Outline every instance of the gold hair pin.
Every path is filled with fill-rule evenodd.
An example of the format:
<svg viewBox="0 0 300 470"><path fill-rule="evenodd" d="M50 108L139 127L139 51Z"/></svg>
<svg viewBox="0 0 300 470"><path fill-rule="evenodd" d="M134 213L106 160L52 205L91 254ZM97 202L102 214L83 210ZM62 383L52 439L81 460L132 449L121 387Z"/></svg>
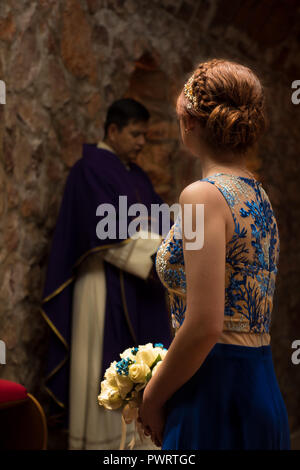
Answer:
<svg viewBox="0 0 300 470"><path fill-rule="evenodd" d="M193 89L192 87L194 79L194 75L193 74L184 86L184 94L187 99L188 99L187 108L190 109L193 107L196 109L197 107L197 100L196 96L193 96Z"/></svg>

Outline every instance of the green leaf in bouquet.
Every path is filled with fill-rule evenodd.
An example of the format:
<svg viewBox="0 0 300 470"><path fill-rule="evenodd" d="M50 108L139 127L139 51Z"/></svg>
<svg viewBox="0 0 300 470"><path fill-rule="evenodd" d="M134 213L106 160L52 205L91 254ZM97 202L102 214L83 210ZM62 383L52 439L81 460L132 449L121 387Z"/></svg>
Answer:
<svg viewBox="0 0 300 470"><path fill-rule="evenodd" d="M153 369L158 362L162 360L161 356L160 355L159 353L157 357L150 367L151 371Z"/></svg>
<svg viewBox="0 0 300 470"><path fill-rule="evenodd" d="M146 376L146 382L147 382L151 379L152 375L152 374L151 370Z"/></svg>

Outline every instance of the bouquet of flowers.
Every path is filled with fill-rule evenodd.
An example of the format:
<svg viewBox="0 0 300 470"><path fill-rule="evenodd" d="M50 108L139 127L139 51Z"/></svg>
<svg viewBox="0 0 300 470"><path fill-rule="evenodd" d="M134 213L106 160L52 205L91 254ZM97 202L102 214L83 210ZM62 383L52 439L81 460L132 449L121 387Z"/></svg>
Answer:
<svg viewBox="0 0 300 470"><path fill-rule="evenodd" d="M126 349L123 353L120 354L121 360L112 362L110 366L106 371L104 375L104 379L101 383L101 391L98 397L98 404L109 410L114 410L123 407L122 414L122 433L120 449L124 449L126 437L126 425L135 420L135 430L138 429L141 441L143 433L137 422L138 413L138 409L142 401L143 390L151 378L156 372L161 364L168 350L160 343L153 344L148 342L148 344ZM135 444L135 434L128 448L133 448Z"/></svg>

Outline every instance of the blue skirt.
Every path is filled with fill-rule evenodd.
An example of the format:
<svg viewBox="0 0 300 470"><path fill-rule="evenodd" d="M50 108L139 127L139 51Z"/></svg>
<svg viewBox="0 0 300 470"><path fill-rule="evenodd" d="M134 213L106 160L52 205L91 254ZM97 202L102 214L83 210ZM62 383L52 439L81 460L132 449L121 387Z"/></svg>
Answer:
<svg viewBox="0 0 300 470"><path fill-rule="evenodd" d="M163 438L162 450L246 450L250 449L269 450L290 450L290 433L287 412L277 381L273 364L271 346L251 347L230 344L216 343L197 372L166 402L166 411L167 415Z"/></svg>

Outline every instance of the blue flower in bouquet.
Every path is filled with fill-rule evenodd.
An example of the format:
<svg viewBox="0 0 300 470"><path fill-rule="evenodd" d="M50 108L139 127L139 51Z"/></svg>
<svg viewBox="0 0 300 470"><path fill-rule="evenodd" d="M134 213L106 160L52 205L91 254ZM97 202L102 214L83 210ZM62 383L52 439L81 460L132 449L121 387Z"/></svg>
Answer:
<svg viewBox="0 0 300 470"><path fill-rule="evenodd" d="M162 343L156 343L155 342L154 347L158 347L163 349L166 350L167 348L166 349Z"/></svg>
<svg viewBox="0 0 300 470"><path fill-rule="evenodd" d="M129 366L135 362L131 358L127 358L127 359L124 358L117 362L116 367L117 372L119 375L123 375L128 376L129 372Z"/></svg>

